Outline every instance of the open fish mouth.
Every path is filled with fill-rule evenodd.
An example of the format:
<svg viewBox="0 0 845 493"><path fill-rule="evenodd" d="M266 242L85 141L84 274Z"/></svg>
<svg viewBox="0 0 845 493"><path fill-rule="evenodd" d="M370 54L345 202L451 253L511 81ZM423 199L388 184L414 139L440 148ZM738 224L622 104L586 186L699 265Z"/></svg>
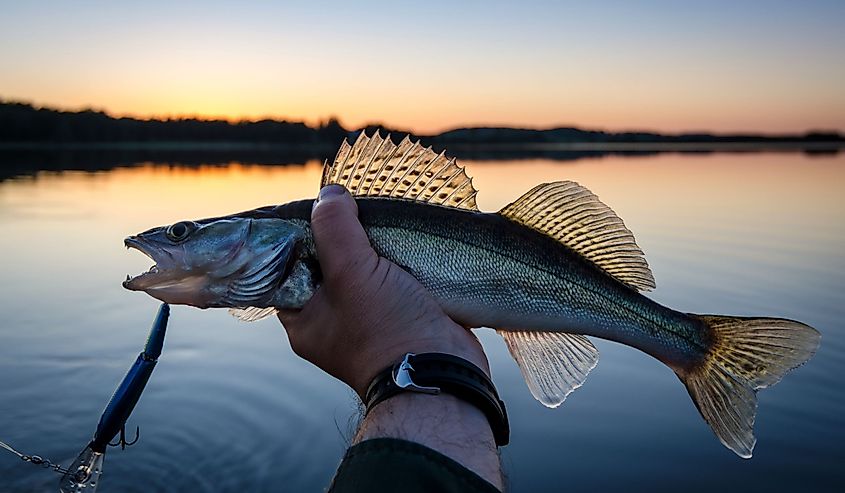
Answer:
<svg viewBox="0 0 845 493"><path fill-rule="evenodd" d="M159 280L160 275L165 271L159 267L159 260L155 258L166 251L155 248L141 241L133 236L125 239L124 244L127 249L136 249L148 257L155 262L148 271L142 273L135 276L127 275L122 284L124 288L132 290L141 290L152 285L154 281Z"/></svg>

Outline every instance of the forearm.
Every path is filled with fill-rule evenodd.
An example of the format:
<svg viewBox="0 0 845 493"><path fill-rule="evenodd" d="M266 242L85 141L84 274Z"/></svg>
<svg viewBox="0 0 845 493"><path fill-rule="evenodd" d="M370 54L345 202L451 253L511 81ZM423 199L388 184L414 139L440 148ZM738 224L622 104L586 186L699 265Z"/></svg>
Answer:
<svg viewBox="0 0 845 493"><path fill-rule="evenodd" d="M498 452L488 420L480 409L454 396L447 394L434 395L406 392L395 396L375 406L364 419L354 440L356 444L372 438L398 438L422 444L451 458L477 474L501 490L504 486Z"/></svg>

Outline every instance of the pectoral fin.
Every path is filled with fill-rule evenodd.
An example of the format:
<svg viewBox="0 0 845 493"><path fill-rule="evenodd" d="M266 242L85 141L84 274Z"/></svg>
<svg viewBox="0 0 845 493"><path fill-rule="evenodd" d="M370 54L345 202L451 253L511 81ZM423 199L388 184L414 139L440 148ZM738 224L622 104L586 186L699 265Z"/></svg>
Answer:
<svg viewBox="0 0 845 493"><path fill-rule="evenodd" d="M598 363L598 351L585 336L560 332L541 332L496 330L504 339L511 354L516 361L533 396L545 406L554 408L560 405L571 392L582 385L588 374Z"/></svg>
<svg viewBox="0 0 845 493"><path fill-rule="evenodd" d="M245 322L251 322L260 320L275 314L279 311L273 307L264 308L250 307L241 309L239 308L230 308L229 313L236 318Z"/></svg>

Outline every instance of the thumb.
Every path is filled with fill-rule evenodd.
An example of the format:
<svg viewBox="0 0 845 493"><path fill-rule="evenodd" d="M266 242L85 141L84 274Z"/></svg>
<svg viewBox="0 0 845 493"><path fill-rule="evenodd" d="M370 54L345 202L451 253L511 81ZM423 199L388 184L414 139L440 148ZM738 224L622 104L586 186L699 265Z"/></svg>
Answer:
<svg viewBox="0 0 845 493"><path fill-rule="evenodd" d="M371 246L368 238L357 217L358 210L354 198L341 185L329 185L321 189L312 211L311 226L318 257L323 275L329 281L341 275L355 265L377 257Z"/></svg>

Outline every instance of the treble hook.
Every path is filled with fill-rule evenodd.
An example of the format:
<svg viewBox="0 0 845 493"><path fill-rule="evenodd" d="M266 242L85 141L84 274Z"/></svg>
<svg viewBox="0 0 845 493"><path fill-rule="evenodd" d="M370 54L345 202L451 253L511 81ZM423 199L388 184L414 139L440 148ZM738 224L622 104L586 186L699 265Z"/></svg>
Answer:
<svg viewBox="0 0 845 493"><path fill-rule="evenodd" d="M114 443L108 443L109 446L115 447L120 446L122 450L125 450L125 447L134 445L138 441L139 437L139 428L140 427L136 426L136 435L133 441L127 441L125 431L125 425L123 425L120 430L119 436L118 440Z"/></svg>

